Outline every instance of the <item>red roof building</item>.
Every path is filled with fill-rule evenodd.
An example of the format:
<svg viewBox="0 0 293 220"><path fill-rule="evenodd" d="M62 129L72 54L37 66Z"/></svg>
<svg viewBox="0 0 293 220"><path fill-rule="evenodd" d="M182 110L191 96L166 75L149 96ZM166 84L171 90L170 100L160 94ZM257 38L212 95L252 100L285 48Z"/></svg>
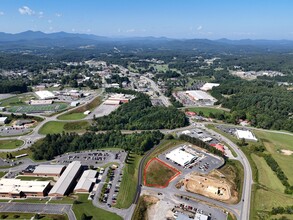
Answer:
<svg viewBox="0 0 293 220"><path fill-rule="evenodd" d="M212 146L217 149L220 150L224 155L225 153L224 145L219 143L217 144L210 144L210 146Z"/></svg>

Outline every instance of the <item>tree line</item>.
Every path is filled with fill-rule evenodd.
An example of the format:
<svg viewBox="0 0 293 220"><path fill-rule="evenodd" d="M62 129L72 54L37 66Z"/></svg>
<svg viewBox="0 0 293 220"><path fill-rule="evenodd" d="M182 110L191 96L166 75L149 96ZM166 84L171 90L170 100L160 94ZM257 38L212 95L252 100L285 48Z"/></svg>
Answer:
<svg viewBox="0 0 293 220"><path fill-rule="evenodd" d="M93 126L89 129L95 131L100 130L141 130L164 129L172 129L180 127L188 126L188 121L184 113L180 111L173 107L166 107L152 106L149 96L142 93L135 92L128 90L121 90L117 89L109 91L122 91L129 94L135 94L136 97L128 103L126 103L119 107L118 109L107 116L96 118Z"/></svg>
<svg viewBox="0 0 293 220"><path fill-rule="evenodd" d="M88 132L82 135L79 135L75 133L49 134L43 139L35 143L32 147L33 154L33 158L37 160L52 160L55 156L63 154L67 152L73 152L87 150L100 149L108 147L121 148L127 151L130 151L138 154L142 154L150 149L155 145L159 143L164 136L161 132L157 131L147 131L139 133L127 134L129 135L123 134L119 131L109 131L109 132L97 134L93 132Z"/></svg>

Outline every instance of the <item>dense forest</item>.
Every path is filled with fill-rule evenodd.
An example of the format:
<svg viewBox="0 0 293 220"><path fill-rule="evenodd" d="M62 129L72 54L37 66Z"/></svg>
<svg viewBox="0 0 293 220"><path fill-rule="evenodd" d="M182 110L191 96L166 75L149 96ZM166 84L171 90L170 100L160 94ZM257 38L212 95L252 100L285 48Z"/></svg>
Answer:
<svg viewBox="0 0 293 220"><path fill-rule="evenodd" d="M26 83L21 80L12 80L4 79L0 77L0 93L22 93L30 91Z"/></svg>
<svg viewBox="0 0 293 220"><path fill-rule="evenodd" d="M153 106L148 96L144 94L140 93L135 93L136 97L128 103L122 105L115 111L110 114L110 115L95 119L95 123L90 129L94 131L101 130L119 130L123 129L128 130L141 130L164 129L172 129L189 125L184 113L178 110L174 107L158 107ZM118 91L123 91L121 90L115 90Z"/></svg>
<svg viewBox="0 0 293 220"><path fill-rule="evenodd" d="M260 80L248 81L236 78L227 80L222 80L220 86L213 89L212 95L216 97L219 100L217 104L221 104L225 107L231 109L231 116L230 121L235 123L240 119L246 119L250 121L252 126L254 126L266 129L274 129L278 130L282 129L290 131L293 131L293 92L283 87L278 86L275 82L264 81Z"/></svg>
<svg viewBox="0 0 293 220"><path fill-rule="evenodd" d="M140 154L148 150L160 142L164 135L158 131L148 131L140 133L135 133L127 135L123 134L119 131L108 131L110 132L97 134L90 132L80 135L74 133L52 134L53 135L48 134L45 138L35 143L32 147L33 155L34 159L39 160L52 160L55 156L70 152L86 150L99 149L109 147L121 148L127 151L131 151Z"/></svg>

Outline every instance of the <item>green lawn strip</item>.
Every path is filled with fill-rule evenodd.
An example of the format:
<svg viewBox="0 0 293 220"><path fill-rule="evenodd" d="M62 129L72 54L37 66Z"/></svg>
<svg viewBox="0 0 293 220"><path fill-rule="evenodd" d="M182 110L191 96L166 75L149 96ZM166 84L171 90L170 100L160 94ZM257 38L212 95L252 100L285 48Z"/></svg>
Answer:
<svg viewBox="0 0 293 220"><path fill-rule="evenodd" d="M254 154L252 154L252 158L256 165L258 170L258 180L259 184L260 184L273 190L276 190L282 193L283 193L285 188L281 182L276 175L268 165L265 160L265 159Z"/></svg>
<svg viewBox="0 0 293 220"><path fill-rule="evenodd" d="M188 111L199 113L200 111L203 112L203 113L205 117L209 117L209 114L212 113L212 114L219 113L228 113L228 112L222 109L220 109L209 107L191 107L193 108L188 108Z"/></svg>
<svg viewBox="0 0 293 220"><path fill-rule="evenodd" d="M69 122L51 121L43 125L39 131L40 134L45 134L43 135L50 134L66 132L74 131L77 132L85 131L89 124L87 121Z"/></svg>
<svg viewBox="0 0 293 220"><path fill-rule="evenodd" d="M121 184L117 199L117 203L114 207L121 208L127 208L131 205L136 192L136 188L138 179L138 174L139 164L142 157L138 155L132 154L131 153L128 157L127 161L123 170L123 176Z"/></svg>
<svg viewBox="0 0 293 220"><path fill-rule="evenodd" d="M7 172L0 172L0 178L2 178L6 173Z"/></svg>
<svg viewBox="0 0 293 220"><path fill-rule="evenodd" d="M54 181L54 178L52 177L46 177L30 176L17 176L16 179L27 180L43 181Z"/></svg>
<svg viewBox="0 0 293 220"><path fill-rule="evenodd" d="M35 198L28 198L24 199L13 199L12 202L21 203L45 203L50 199L44 199L46 198L41 199Z"/></svg>
<svg viewBox="0 0 293 220"><path fill-rule="evenodd" d="M73 210L75 214L77 219L81 219L82 215L85 214L89 219L94 220L122 220L122 217L121 217L114 213L109 212L99 208L93 206L91 200L88 200L88 196L87 194L85 195L78 195L78 204L73 204Z"/></svg>
<svg viewBox="0 0 293 220"><path fill-rule="evenodd" d="M66 196L60 199L52 199L48 202L50 203L55 204L73 204L74 201L76 196L72 197Z"/></svg>
<svg viewBox="0 0 293 220"><path fill-rule="evenodd" d="M58 119L61 120L78 120L83 119L88 115L86 115L83 113L77 113L79 112L75 113L70 113L72 112L68 113L67 113L59 116Z"/></svg>
<svg viewBox="0 0 293 220"><path fill-rule="evenodd" d="M0 219L10 219L8 220L17 219L30 219L36 215L37 214L31 213L17 213L1 212L0 215ZM48 214L39 214L39 219L46 220L68 220L68 217L66 215Z"/></svg>
<svg viewBox="0 0 293 220"><path fill-rule="evenodd" d="M25 103L25 102L35 98L35 96L26 94L27 95L22 95L24 94L20 95L19 95L5 99L4 99L0 101L1 105L2 106L6 107L20 105L29 105Z"/></svg>
<svg viewBox="0 0 293 220"><path fill-rule="evenodd" d="M0 140L0 149L14 149L23 145L24 142L22 140L18 140L14 139L15 140Z"/></svg>

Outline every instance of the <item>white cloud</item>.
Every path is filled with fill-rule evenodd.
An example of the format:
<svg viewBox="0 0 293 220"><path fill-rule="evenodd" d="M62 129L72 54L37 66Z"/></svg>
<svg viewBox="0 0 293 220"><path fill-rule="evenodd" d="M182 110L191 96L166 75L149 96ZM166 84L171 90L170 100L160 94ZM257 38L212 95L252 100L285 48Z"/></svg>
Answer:
<svg viewBox="0 0 293 220"><path fill-rule="evenodd" d="M28 7L26 6L24 6L18 9L18 10L21 15L30 15L30 16L35 14L35 11L34 11Z"/></svg>
<svg viewBox="0 0 293 220"><path fill-rule="evenodd" d="M52 20L50 19L49 18L48 23L52 23Z"/></svg>
<svg viewBox="0 0 293 220"><path fill-rule="evenodd" d="M55 16L57 17L61 17L63 15L60 13L56 13Z"/></svg>
<svg viewBox="0 0 293 220"><path fill-rule="evenodd" d="M76 29L74 28L72 28L72 32L76 32Z"/></svg>
<svg viewBox="0 0 293 220"><path fill-rule="evenodd" d="M43 18L44 17L44 13L45 12L42 11L38 12L38 14L39 18Z"/></svg>
<svg viewBox="0 0 293 220"><path fill-rule="evenodd" d="M197 27L198 32L199 31L203 29L203 27L201 25Z"/></svg>
<svg viewBox="0 0 293 220"><path fill-rule="evenodd" d="M126 33L130 33L135 32L135 29L130 29L126 30Z"/></svg>
<svg viewBox="0 0 293 220"><path fill-rule="evenodd" d="M4 14L4 12L0 11L0 16L3 16Z"/></svg>

